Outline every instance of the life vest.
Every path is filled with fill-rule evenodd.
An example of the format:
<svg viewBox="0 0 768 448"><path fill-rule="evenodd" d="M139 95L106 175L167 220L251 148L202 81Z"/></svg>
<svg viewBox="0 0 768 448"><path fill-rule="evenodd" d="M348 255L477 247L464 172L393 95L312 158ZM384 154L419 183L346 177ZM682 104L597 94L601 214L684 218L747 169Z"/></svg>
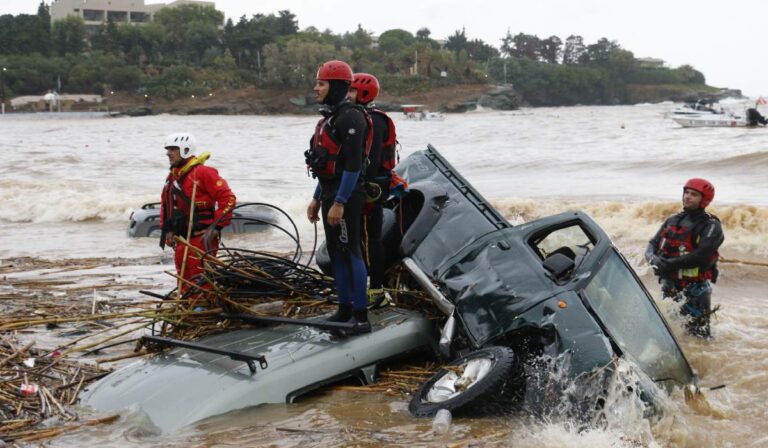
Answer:
<svg viewBox="0 0 768 448"><path fill-rule="evenodd" d="M190 161L174 174L173 169L167 176L163 190L162 199L163 220L162 233L171 232L181 235L186 235L189 220L189 210L191 210L191 199L184 191L182 186L187 178L198 166L202 166L209 157L210 153L205 153ZM210 203L207 201L201 201L197 196L193 219L193 231L198 231L204 229L214 222L215 211L212 200L209 207L201 206L200 202ZM186 210L179 207L180 202L186 204Z"/></svg>
<svg viewBox="0 0 768 448"><path fill-rule="evenodd" d="M333 119L337 116L335 114L328 117L324 117L318 121L312 141L312 148L305 153L306 161L308 169L312 171L312 176L324 180L331 180L337 177L337 162L340 156L342 149L341 141L336 137ZM349 105L363 112L367 125L364 149L364 162L362 167L363 171L367 165L367 158L370 152L373 139L373 124L369 114L362 107L355 105Z"/></svg>
<svg viewBox="0 0 768 448"><path fill-rule="evenodd" d="M712 220L719 220L716 216L705 213L703 217L695 222L692 227L679 226L681 220L679 217L675 224L671 224L667 226L662 230L660 244L659 248L662 254L670 258L677 257L691 253L698 247L701 237L701 232L706 225ZM717 269L716 264L719 257L719 252L715 251L710 258L706 266L686 268L682 268L672 273L671 277L684 283L688 283L712 279Z"/></svg>
<svg viewBox="0 0 768 448"><path fill-rule="evenodd" d="M382 142L380 172L388 174L395 166L399 161L399 155L396 147L397 143L396 131L395 126L391 118L384 112L376 108L369 108L368 111L383 116L387 121L387 138Z"/></svg>

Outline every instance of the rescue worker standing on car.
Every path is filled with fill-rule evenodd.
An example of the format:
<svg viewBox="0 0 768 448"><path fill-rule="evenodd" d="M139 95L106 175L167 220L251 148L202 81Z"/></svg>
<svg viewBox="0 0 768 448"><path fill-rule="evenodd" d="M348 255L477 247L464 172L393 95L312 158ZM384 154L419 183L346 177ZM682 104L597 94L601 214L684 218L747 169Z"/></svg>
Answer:
<svg viewBox="0 0 768 448"><path fill-rule="evenodd" d="M712 284L717 280L717 272L718 249L725 239L719 219L705 210L714 198L715 188L708 180L698 178L694 178L687 181L683 189L682 205L683 211L667 219L649 242L645 255L659 279L664 297L671 297L677 300L686 299L681 312L689 317L688 329L691 334L704 338L710 338L710 325Z"/></svg>
<svg viewBox="0 0 768 448"><path fill-rule="evenodd" d="M354 105L346 98L353 76L350 66L342 61L332 60L323 64L317 72L316 83L313 89L323 117L318 123L311 141L311 147L305 154L307 166L318 180L313 197L307 209L307 215L310 222L317 222L321 211L328 251L332 262L334 276L339 298L338 310L327 320L335 322L348 322L358 324L359 331L370 331L370 325L367 318L366 269L361 250L361 216L364 199L362 171L372 138L370 118L363 109Z"/></svg>
<svg viewBox="0 0 768 448"><path fill-rule="evenodd" d="M167 136L164 145L170 165L170 171L162 191L160 215L161 235L160 245L163 249L167 245L175 249L175 263L178 275L187 282L194 283L194 278L203 272L201 257L192 247L203 253L207 252L215 257L219 242L221 229L230 223L237 198L215 168L203 165L211 155L206 152L198 156L195 138L191 134L178 133ZM178 235L186 239L191 211L193 212L192 221L192 232L189 240L190 248L185 250L185 245L176 243L174 237ZM182 281L180 290L183 294L190 286Z"/></svg>
<svg viewBox="0 0 768 448"><path fill-rule="evenodd" d="M367 73L355 73L349 93L350 100L364 107L370 116L373 124L373 133L368 166L365 173L366 204L363 211L363 231L364 255L370 278L368 297L369 309L386 305L389 301L389 296L384 289L384 250L382 241L383 203L387 200L393 170L397 162L396 140L396 130L392 119L384 112L376 108L373 102L380 92L380 85L376 77Z"/></svg>

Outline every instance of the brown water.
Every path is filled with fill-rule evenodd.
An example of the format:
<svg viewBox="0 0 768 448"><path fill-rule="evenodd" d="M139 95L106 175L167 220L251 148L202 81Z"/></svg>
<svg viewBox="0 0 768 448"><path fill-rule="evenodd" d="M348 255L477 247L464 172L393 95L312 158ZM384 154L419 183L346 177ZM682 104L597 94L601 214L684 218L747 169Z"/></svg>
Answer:
<svg viewBox="0 0 768 448"><path fill-rule="evenodd" d="M665 217L678 209L680 187L687 177L708 176L719 189L711 210L721 217L727 238L721 254L728 259L765 263L768 258L768 196L765 178L768 156L764 129L682 129L662 116L673 105L648 105L636 107L587 107L534 109L523 114L495 112L450 116L442 123L397 122L404 156L431 143L512 222L520 222L571 209L585 209L608 232L658 298L658 287L642 259L644 244ZM765 310L768 267L723 263L712 301L722 307L713 325L714 341L702 341L686 336L674 303L658 302L704 386L727 386L706 394L711 406L702 413L687 406L679 390L663 402L667 412L659 421L647 421L626 405L603 430L579 431L573 422L556 418L538 422L525 415L500 418L455 418L449 434L433 435L430 419L413 419L405 409L409 397L344 390L319 393L292 405L271 405L218 417L177 434L161 436L151 434L139 417L127 411L119 422L109 426L84 428L44 443L48 446L375 446L658 447L768 447L768 319ZM164 265L149 264L109 271L117 283L144 283L158 290L171 289L173 281L161 271L171 269L170 258L148 239L127 240L124 226L131 209L156 200L167 168L160 147L163 135L171 130L194 129L203 148L214 152L210 163L219 169L242 200L272 202L296 217L305 248L312 243L312 228L301 219L313 186L304 169L302 151L316 119L309 117L148 117L140 119L97 120L14 116L1 122L0 145L6 159L0 170L0 267L17 255L47 258L163 257ZM92 271L51 274L46 278L76 277L75 287L103 283L104 268ZM291 250L291 243L254 235L227 240L237 247L272 244L276 250ZM126 298L132 289L98 290L97 296ZM42 275L34 272L8 274L8 278ZM42 334L40 344L55 342ZM8 286L0 280L0 292Z"/></svg>
<svg viewBox="0 0 768 448"><path fill-rule="evenodd" d="M767 446L768 384L768 318L761 309L768 283L768 268L725 262L713 296L713 304L721 306L713 325L714 341L703 341L686 335L675 302L658 300L657 285L643 266L637 268L665 314L699 378L710 406L702 411L685 405L682 391L677 390L661 401L666 414L661 418L648 421L630 403L618 408L621 413L609 418L607 428L580 431L578 424L556 416L545 422L526 415L478 418L454 418L450 430L444 434L433 433L431 419L412 418L407 410L408 397L396 391L385 393L359 390L326 389L305 397L290 405L270 405L237 411L202 422L176 434L156 435L136 413L128 409L116 424L78 430L47 442L47 446L253 446L297 447L312 446L505 446L531 447L554 446L595 448L649 446L690 448ZM74 279L76 286L103 282L112 275L118 283L143 283L156 287L163 284L162 266L140 265L116 269L104 267L80 271L69 271L44 275L47 280ZM4 280L23 279L40 275L39 271L11 273ZM52 345L62 341L41 334L38 343ZM641 249L639 245L623 248L630 256ZM93 417L88 410L81 410L82 419ZM712 391L706 389L725 384L725 388ZM131 295L123 287L117 295ZM85 264L98 265L98 260L88 260ZM174 412L170 402L168 412Z"/></svg>

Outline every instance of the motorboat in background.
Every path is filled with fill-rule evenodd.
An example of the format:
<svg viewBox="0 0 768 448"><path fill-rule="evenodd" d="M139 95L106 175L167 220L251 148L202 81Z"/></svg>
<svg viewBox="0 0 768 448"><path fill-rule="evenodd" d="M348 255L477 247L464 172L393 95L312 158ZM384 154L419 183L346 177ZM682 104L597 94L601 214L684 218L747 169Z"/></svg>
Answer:
<svg viewBox="0 0 768 448"><path fill-rule="evenodd" d="M445 119L445 117L442 113L429 111L429 110L424 108L424 105L416 104L410 104L401 106L406 119L418 121L441 121Z"/></svg>
<svg viewBox="0 0 768 448"><path fill-rule="evenodd" d="M673 116L672 120L684 127L688 128L691 127L747 127L747 120L743 117L729 113L727 114L691 115Z"/></svg>
<svg viewBox="0 0 768 448"><path fill-rule="evenodd" d="M672 115L676 117L679 116L693 116L719 114L724 114L725 112L722 107L718 110L713 107L714 102L709 100L699 100L694 102L687 102L673 110Z"/></svg>
<svg viewBox="0 0 768 448"><path fill-rule="evenodd" d="M671 118L677 123L684 127L752 127L765 126L768 122L764 116L755 108L749 108L744 115L738 115L730 112L726 113L707 114L707 113L695 115L694 114L674 116Z"/></svg>

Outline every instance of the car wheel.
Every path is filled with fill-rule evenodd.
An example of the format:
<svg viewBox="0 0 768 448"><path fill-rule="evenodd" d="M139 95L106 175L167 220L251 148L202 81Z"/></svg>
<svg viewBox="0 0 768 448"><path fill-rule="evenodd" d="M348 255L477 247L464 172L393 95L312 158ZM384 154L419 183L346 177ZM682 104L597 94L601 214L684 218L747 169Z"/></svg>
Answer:
<svg viewBox="0 0 768 448"><path fill-rule="evenodd" d="M491 346L471 353L451 363L449 367L441 370L420 387L410 402L409 409L412 415L419 417L433 417L441 408L456 412L479 413L484 414L496 412L503 413L507 410L505 405L515 393L509 389L519 389L519 384L514 380L515 354L509 347Z"/></svg>

